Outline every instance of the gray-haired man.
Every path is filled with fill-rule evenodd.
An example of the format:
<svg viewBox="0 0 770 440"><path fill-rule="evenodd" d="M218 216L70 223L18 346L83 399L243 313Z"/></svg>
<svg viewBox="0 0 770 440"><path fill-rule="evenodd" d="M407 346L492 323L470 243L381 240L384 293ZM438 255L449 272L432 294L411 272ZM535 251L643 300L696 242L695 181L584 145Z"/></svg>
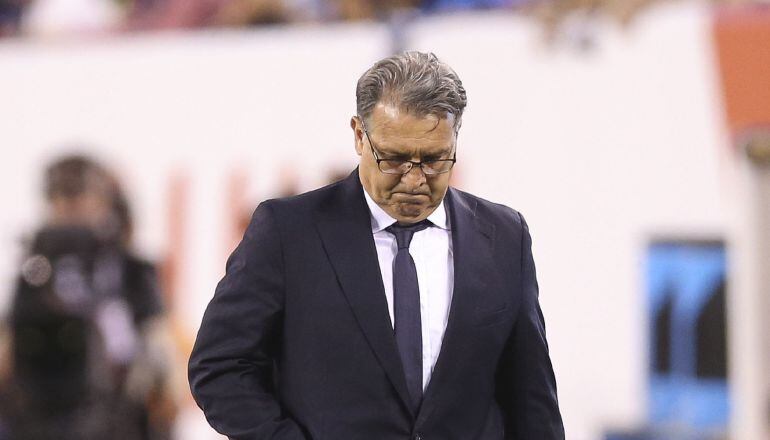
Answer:
<svg viewBox="0 0 770 440"><path fill-rule="evenodd" d="M206 312L190 362L190 381L194 396L214 428L233 439L397 440L548 440L565 438L548 351L527 225L519 213L447 186L456 157L458 131L466 102L466 93L456 73L432 54L410 52L380 60L358 80L357 113L351 121L360 166L344 180L301 196L264 202L257 209L241 243L229 259L226 272Z"/></svg>

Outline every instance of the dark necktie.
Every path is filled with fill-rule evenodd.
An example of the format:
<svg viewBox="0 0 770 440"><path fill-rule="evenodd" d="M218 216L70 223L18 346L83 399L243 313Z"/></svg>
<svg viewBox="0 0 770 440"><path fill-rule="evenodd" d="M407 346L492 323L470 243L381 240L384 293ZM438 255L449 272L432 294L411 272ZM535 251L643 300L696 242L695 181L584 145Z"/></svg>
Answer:
<svg viewBox="0 0 770 440"><path fill-rule="evenodd" d="M385 229L395 236L398 246L398 251L394 259L393 278L394 328L397 346L405 375L407 387L412 399L413 408L416 412L422 400L422 339L421 328L420 295L416 268L412 257L409 252L409 246L414 233L424 229L431 225L429 221L425 220L414 225L402 226L395 224Z"/></svg>

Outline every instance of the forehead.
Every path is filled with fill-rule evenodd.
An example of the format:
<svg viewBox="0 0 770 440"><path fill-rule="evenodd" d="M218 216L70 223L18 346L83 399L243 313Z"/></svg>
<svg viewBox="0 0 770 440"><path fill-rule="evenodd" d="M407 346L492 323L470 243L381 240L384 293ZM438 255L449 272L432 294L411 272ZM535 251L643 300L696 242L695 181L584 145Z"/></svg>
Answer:
<svg viewBox="0 0 770 440"><path fill-rule="evenodd" d="M455 117L450 114L443 118L436 115L414 115L391 105L383 104L377 104L367 122L367 130L374 141L381 149L393 152L409 152L414 149L418 149L422 152L431 151L440 152L451 148L454 144L456 134L454 128Z"/></svg>

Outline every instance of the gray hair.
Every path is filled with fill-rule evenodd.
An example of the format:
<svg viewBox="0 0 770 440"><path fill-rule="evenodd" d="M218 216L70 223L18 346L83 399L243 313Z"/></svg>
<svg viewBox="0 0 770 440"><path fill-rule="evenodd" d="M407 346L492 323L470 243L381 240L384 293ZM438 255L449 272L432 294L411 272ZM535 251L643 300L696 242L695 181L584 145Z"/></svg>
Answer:
<svg viewBox="0 0 770 440"><path fill-rule="evenodd" d="M467 102L466 93L461 81L454 70L431 53L411 51L394 55L377 62L359 78L356 89L357 111L360 117L367 118L371 115L376 104L385 102L416 116L434 115L445 119L450 112L454 117L454 128L459 129L461 118Z"/></svg>

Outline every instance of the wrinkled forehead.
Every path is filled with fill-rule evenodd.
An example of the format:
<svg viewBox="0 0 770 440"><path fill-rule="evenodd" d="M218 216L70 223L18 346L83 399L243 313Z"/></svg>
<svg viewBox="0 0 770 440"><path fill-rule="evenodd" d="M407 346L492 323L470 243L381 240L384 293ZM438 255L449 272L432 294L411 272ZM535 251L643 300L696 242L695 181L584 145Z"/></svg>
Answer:
<svg viewBox="0 0 770 440"><path fill-rule="evenodd" d="M369 116L364 118L364 124L368 131L399 131L404 130L418 132L422 131L427 134L437 131L439 132L446 131L447 126L452 129L449 131L455 131L456 123L457 122L454 114L446 112L436 112L428 113L416 112L404 107L386 103L378 103Z"/></svg>
<svg viewBox="0 0 770 440"><path fill-rule="evenodd" d="M455 114L450 111L439 108L426 110L421 108L412 108L397 99L382 99L374 106L369 114L364 116L367 129L374 126L372 125L388 120L397 120L404 116L409 116L414 118L433 121L435 126L440 120L445 119L452 127L459 128L458 121Z"/></svg>

